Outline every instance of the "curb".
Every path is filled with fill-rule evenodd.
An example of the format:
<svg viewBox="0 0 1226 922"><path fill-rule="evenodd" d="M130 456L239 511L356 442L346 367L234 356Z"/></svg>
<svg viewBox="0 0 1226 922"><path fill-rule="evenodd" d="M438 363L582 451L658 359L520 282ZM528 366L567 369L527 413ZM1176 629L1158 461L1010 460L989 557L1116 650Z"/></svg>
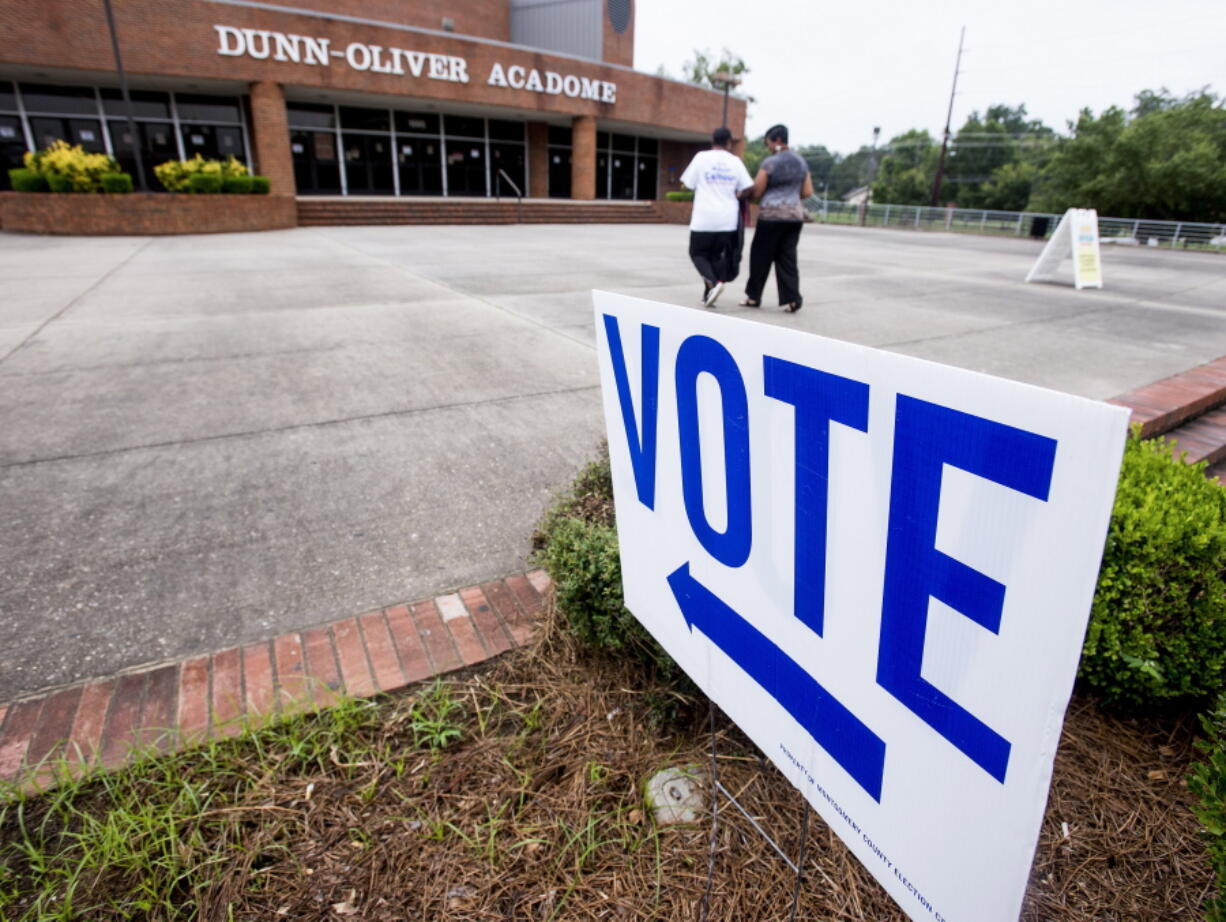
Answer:
<svg viewBox="0 0 1226 922"><path fill-rule="evenodd" d="M1131 423L1141 424L1141 438L1151 438L1161 435L1173 440L1177 452L1186 454L1186 460L1193 462L1205 461L1212 467L1226 459L1226 355L1210 362L1117 396L1107 402L1131 409Z"/></svg>
<svg viewBox="0 0 1226 922"><path fill-rule="evenodd" d="M327 707L343 696L366 697L393 691L426 679L480 663L533 641L550 581L545 571L539 569L424 600L397 605L240 647L78 684L0 706L0 781L36 787L51 780L60 766L77 775L95 767L116 768L150 747L170 752L208 739L230 737L277 717Z"/></svg>

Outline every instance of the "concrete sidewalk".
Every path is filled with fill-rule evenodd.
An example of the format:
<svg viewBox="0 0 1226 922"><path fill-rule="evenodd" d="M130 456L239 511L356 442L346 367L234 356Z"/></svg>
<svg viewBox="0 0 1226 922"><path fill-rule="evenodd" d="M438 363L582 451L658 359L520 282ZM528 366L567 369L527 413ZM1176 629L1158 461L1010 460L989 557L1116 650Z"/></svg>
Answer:
<svg viewBox="0 0 1226 922"><path fill-rule="evenodd" d="M183 238L48 239L0 233L0 593L0 703L140 667L249 646L410 599L428 598L526 570L533 524L552 496L594 452L602 432L589 291L596 287L696 307L700 286L685 254L686 230L670 226L341 227ZM723 296L719 310L1104 399L1226 354L1226 262L1210 254L1104 249L1104 292L1021 283L1039 248L1031 241L818 226L805 230L800 251L805 308L794 316L775 311L769 286L764 310L739 309L736 285Z"/></svg>

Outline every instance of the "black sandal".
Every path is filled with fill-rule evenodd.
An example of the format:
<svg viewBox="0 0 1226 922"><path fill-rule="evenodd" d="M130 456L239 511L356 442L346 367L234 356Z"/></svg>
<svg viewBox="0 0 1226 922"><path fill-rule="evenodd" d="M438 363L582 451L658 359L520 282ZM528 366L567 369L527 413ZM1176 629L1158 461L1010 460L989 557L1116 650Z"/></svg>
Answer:
<svg viewBox="0 0 1226 922"><path fill-rule="evenodd" d="M793 313L799 310L803 305L803 301L798 300L787 304L784 307L785 311Z"/></svg>
<svg viewBox="0 0 1226 922"><path fill-rule="evenodd" d="M739 302L739 306L754 308L759 308L761 305L760 301L746 298Z"/></svg>

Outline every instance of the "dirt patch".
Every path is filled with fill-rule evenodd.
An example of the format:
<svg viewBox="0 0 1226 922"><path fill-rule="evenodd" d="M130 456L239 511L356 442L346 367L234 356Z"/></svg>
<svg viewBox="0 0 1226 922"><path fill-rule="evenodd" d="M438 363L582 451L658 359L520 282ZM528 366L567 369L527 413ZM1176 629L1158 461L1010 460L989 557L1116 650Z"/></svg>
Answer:
<svg viewBox="0 0 1226 922"><path fill-rule="evenodd" d="M451 681L441 691L466 729L463 738L437 753L421 746L433 727L420 710L421 692L382 702L378 719L352 732L375 738L377 756L351 754L343 745L309 766L282 751L250 754L260 773L230 805L209 808L229 824L194 862L208 860L208 875L186 884L178 910L153 908L143 918L344 920L697 920L707 887L709 823L658 831L642 808L643 780L660 766L709 763L705 707L681 707L700 716L683 730L662 727L655 716L670 710L665 692L642 692L642 677L615 663L588 658L561 631L549 630L543 644ZM1134 721L1103 716L1089 701L1076 700L1068 716L1023 917L1027 921L1196 919L1213 877L1182 780L1192 755L1193 721ZM707 918L714 920L787 919L791 905L794 875L738 812L722 805ZM812 814L798 919L902 920L904 916L820 818ZM798 853L803 806L800 796L733 727L720 727L720 779L792 855ZM92 881L91 903L132 888L132 878L113 868ZM8 885L20 888L28 870L10 861ZM30 803L22 822L55 824ZM79 918L121 918L111 909Z"/></svg>

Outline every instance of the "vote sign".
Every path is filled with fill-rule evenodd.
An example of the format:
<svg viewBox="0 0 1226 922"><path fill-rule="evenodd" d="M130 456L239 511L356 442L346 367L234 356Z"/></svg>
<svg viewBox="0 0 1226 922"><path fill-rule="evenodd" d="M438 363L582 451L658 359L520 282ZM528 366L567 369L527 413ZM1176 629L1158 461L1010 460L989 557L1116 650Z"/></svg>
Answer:
<svg viewBox="0 0 1226 922"><path fill-rule="evenodd" d="M761 323L595 291L597 342L611 460L626 605L695 681L770 757L913 919L976 922L1017 920L1044 810L1056 746L1073 683L1113 500L1128 415L1122 408Z"/></svg>

